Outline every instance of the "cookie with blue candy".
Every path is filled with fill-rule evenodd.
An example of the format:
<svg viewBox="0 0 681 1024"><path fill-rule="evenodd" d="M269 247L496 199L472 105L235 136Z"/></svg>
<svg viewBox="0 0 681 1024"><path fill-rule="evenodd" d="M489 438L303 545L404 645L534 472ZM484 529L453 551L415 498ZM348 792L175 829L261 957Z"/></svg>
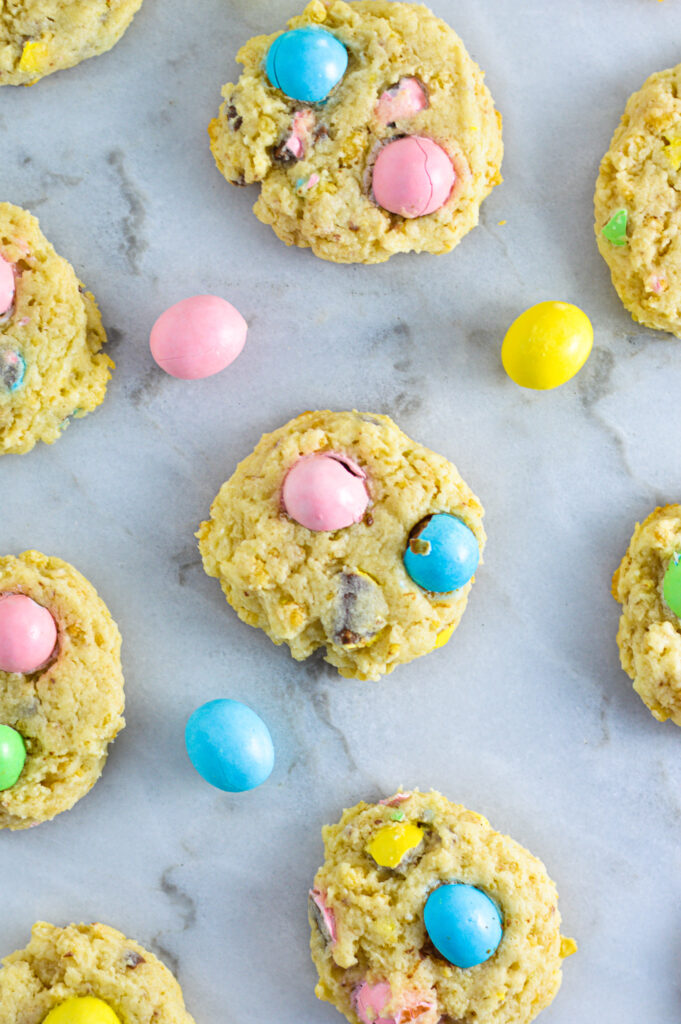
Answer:
<svg viewBox="0 0 681 1024"><path fill-rule="evenodd" d="M106 336L95 299L82 285L70 264L57 254L40 229L38 220L25 210L9 203L0 203L0 454L27 453L38 442L52 443L60 436L72 417L81 418L94 409L103 401L113 362L102 350Z"/></svg>
<svg viewBox="0 0 681 1024"><path fill-rule="evenodd" d="M560 986L562 961L577 949L573 940L561 937L557 891L542 862L512 839L495 831L483 816L451 802L437 792L399 791L392 796L345 810L339 822L323 829L325 862L317 872L309 896L312 957L320 977L315 994L334 1005L353 1024L449 1024L474 1020L494 1024L527 1024L552 1001Z"/></svg>

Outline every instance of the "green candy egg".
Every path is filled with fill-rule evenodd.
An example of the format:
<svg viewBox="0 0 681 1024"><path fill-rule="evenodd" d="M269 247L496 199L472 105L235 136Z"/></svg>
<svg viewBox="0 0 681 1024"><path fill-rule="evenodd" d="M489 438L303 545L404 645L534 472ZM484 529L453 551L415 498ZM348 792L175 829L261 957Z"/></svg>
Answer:
<svg viewBox="0 0 681 1024"><path fill-rule="evenodd" d="M665 574L663 584L663 593L665 601L671 610L676 616L681 617L681 562L679 559L679 554L675 553L670 561Z"/></svg>
<svg viewBox="0 0 681 1024"><path fill-rule="evenodd" d="M26 749L24 741L19 732L6 725L0 725L0 792L9 789L15 785L23 770L26 758Z"/></svg>

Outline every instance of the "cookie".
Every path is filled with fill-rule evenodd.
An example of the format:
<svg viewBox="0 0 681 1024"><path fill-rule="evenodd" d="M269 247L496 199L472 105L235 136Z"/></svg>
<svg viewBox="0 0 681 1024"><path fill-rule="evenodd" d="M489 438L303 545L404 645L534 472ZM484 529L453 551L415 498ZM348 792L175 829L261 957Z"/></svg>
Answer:
<svg viewBox="0 0 681 1024"><path fill-rule="evenodd" d="M109 50L122 36L141 4L143 0L12 0L3 6L0 21L0 85L28 85L53 72L76 65L81 61Z"/></svg>
<svg viewBox="0 0 681 1024"><path fill-rule="evenodd" d="M670 569L681 550L681 504L656 508L641 524L637 524L627 551L613 578L612 587L613 596L622 606L617 639L622 667L633 681L635 690L658 721L671 720L681 727L681 619L672 609L665 597L665 583Z"/></svg>
<svg viewBox="0 0 681 1024"><path fill-rule="evenodd" d="M0 1019L8 1024L43 1024L47 1014L70 999L88 997L103 1001L117 1016L123 1024L194 1024L194 1020L186 1010L181 989L171 972L151 953L116 930L103 924L73 924L63 928L40 922L33 926L31 940L27 946L5 958L0 973Z"/></svg>
<svg viewBox="0 0 681 1024"><path fill-rule="evenodd" d="M113 362L101 351L106 339L96 302L79 281L69 263L57 254L40 230L38 220L27 212L8 203L0 203L0 454L28 452L39 441L53 443L68 425L69 417L81 418L94 409L103 401Z"/></svg>
<svg viewBox="0 0 681 1024"><path fill-rule="evenodd" d="M264 630L276 644L287 643L294 658L302 661L320 647L342 676L373 680L446 642L462 617L472 583L470 579L451 592L428 592L409 576L404 561L408 547L428 548L430 541L413 535L448 513L453 526L475 545L476 563L485 541L482 506L451 462L409 439L388 416L351 412L309 411L264 437L223 486L211 507L211 518L202 524L197 535L205 572L218 578L227 599L243 621ZM321 457L324 484L339 485L345 502L338 519L302 526L299 519L320 510L293 499L309 497L310 479L301 479L285 493L294 469L306 477L309 461ZM322 518L335 510L321 507Z"/></svg>
<svg viewBox="0 0 681 1024"><path fill-rule="evenodd" d="M18 557L0 557L0 604L7 595L24 595L49 611L56 625L57 643L46 665L29 674L0 670L0 723L20 733L26 748L26 761L17 783L0 792L0 828L23 829L50 819L73 806L96 782L106 761L108 745L123 727L124 692L120 655L121 637L111 615L91 584L67 562L29 550Z"/></svg>
<svg viewBox="0 0 681 1024"><path fill-rule="evenodd" d="M595 194L596 235L599 249L610 269L613 284L622 302L634 320L646 326L681 336L681 209L677 201L681 187L681 65L652 75L628 101L619 126L602 161Z"/></svg>
<svg viewBox="0 0 681 1024"><path fill-rule="evenodd" d="M339 823L322 829L326 861L316 874L310 896L311 953L319 975L316 996L332 1003L353 1024L385 1021L394 1024L455 1024L482 1020L487 1024L526 1024L553 1000L561 984L561 960L576 950L575 942L561 937L556 888L542 863L511 838L494 831L484 817L448 801L437 792L400 792L375 804L362 803L344 812ZM485 949L486 960L468 968L453 965L432 942L439 936L431 915L426 929L426 905L454 891L487 903L501 925L501 938L495 950ZM450 934L461 922L450 916L447 923Z"/></svg>
<svg viewBox="0 0 681 1024"><path fill-rule="evenodd" d="M341 263L377 263L400 251L448 252L477 224L481 202L499 181L502 155L501 122L479 69L454 31L423 6L386 0L312 0L301 15L288 21L292 31L313 27L328 33L347 50L347 69L323 102L298 101L271 83L267 73L267 55L280 34L253 38L238 52L237 61L245 66L237 84L228 83L223 90L224 103L209 128L212 151L221 173L234 185L260 184L260 195L253 212L287 244L311 248L318 257ZM414 173L426 171L423 210L429 210L430 190L442 189L443 205L431 213L401 215L377 205L373 169L391 144L407 137L413 141L401 147L408 160L411 145ZM302 65L292 54L291 66L296 77ZM449 177L442 183L437 157ZM386 189L386 174L381 177L381 199ZM278 82L282 71L278 65L272 73Z"/></svg>

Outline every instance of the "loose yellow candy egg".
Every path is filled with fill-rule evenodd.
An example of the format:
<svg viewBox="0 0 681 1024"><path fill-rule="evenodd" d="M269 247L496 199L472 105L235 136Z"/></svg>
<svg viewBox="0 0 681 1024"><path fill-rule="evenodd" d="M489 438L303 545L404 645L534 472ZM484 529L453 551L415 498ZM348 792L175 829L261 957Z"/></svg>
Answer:
<svg viewBox="0 0 681 1024"><path fill-rule="evenodd" d="M423 837L423 830L414 824L405 822L388 825L382 828L377 832L367 847L367 851L379 867L396 868L407 853L418 846L421 842Z"/></svg>
<svg viewBox="0 0 681 1024"><path fill-rule="evenodd" d="M108 1004L97 998L88 996L86 997L73 997L53 1008L44 1019L43 1024L121 1024L120 1020Z"/></svg>
<svg viewBox="0 0 681 1024"><path fill-rule="evenodd" d="M590 354L593 343L593 328L587 315L575 305L558 301L546 301L531 307L520 315L510 326L503 341L501 353L504 368L513 381L522 387L540 390L556 388L571 379L582 367Z"/></svg>

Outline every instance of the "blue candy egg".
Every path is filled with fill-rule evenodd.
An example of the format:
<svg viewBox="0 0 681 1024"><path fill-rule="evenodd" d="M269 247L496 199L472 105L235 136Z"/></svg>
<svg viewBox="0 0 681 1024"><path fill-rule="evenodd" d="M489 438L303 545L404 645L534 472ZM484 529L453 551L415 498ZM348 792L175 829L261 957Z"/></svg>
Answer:
<svg viewBox="0 0 681 1024"><path fill-rule="evenodd" d="M480 556L478 542L472 530L458 518L447 513L439 513L425 518L412 531L403 558L406 570L412 580L427 591L442 593L458 590L471 579L477 568Z"/></svg>
<svg viewBox="0 0 681 1024"><path fill-rule="evenodd" d="M261 718L248 706L232 699L216 699L198 708L189 718L185 732L186 747L191 762L200 775L213 786L228 792L243 792L254 788L264 782L270 775L274 764L274 749L270 732Z"/></svg>
<svg viewBox="0 0 681 1024"><path fill-rule="evenodd" d="M277 37L269 48L266 59L266 74L272 85L281 90L289 97L301 102L318 103L325 99L337 83L342 79L348 65L348 54L344 45L332 33L320 28L306 27L288 31Z"/></svg>
<svg viewBox="0 0 681 1024"><path fill-rule="evenodd" d="M466 969L484 962L494 954L501 940L503 932L501 915L495 903L481 890L463 883L444 884L429 895L424 910L424 923L429 936L436 949L451 963L460 968Z"/></svg>

